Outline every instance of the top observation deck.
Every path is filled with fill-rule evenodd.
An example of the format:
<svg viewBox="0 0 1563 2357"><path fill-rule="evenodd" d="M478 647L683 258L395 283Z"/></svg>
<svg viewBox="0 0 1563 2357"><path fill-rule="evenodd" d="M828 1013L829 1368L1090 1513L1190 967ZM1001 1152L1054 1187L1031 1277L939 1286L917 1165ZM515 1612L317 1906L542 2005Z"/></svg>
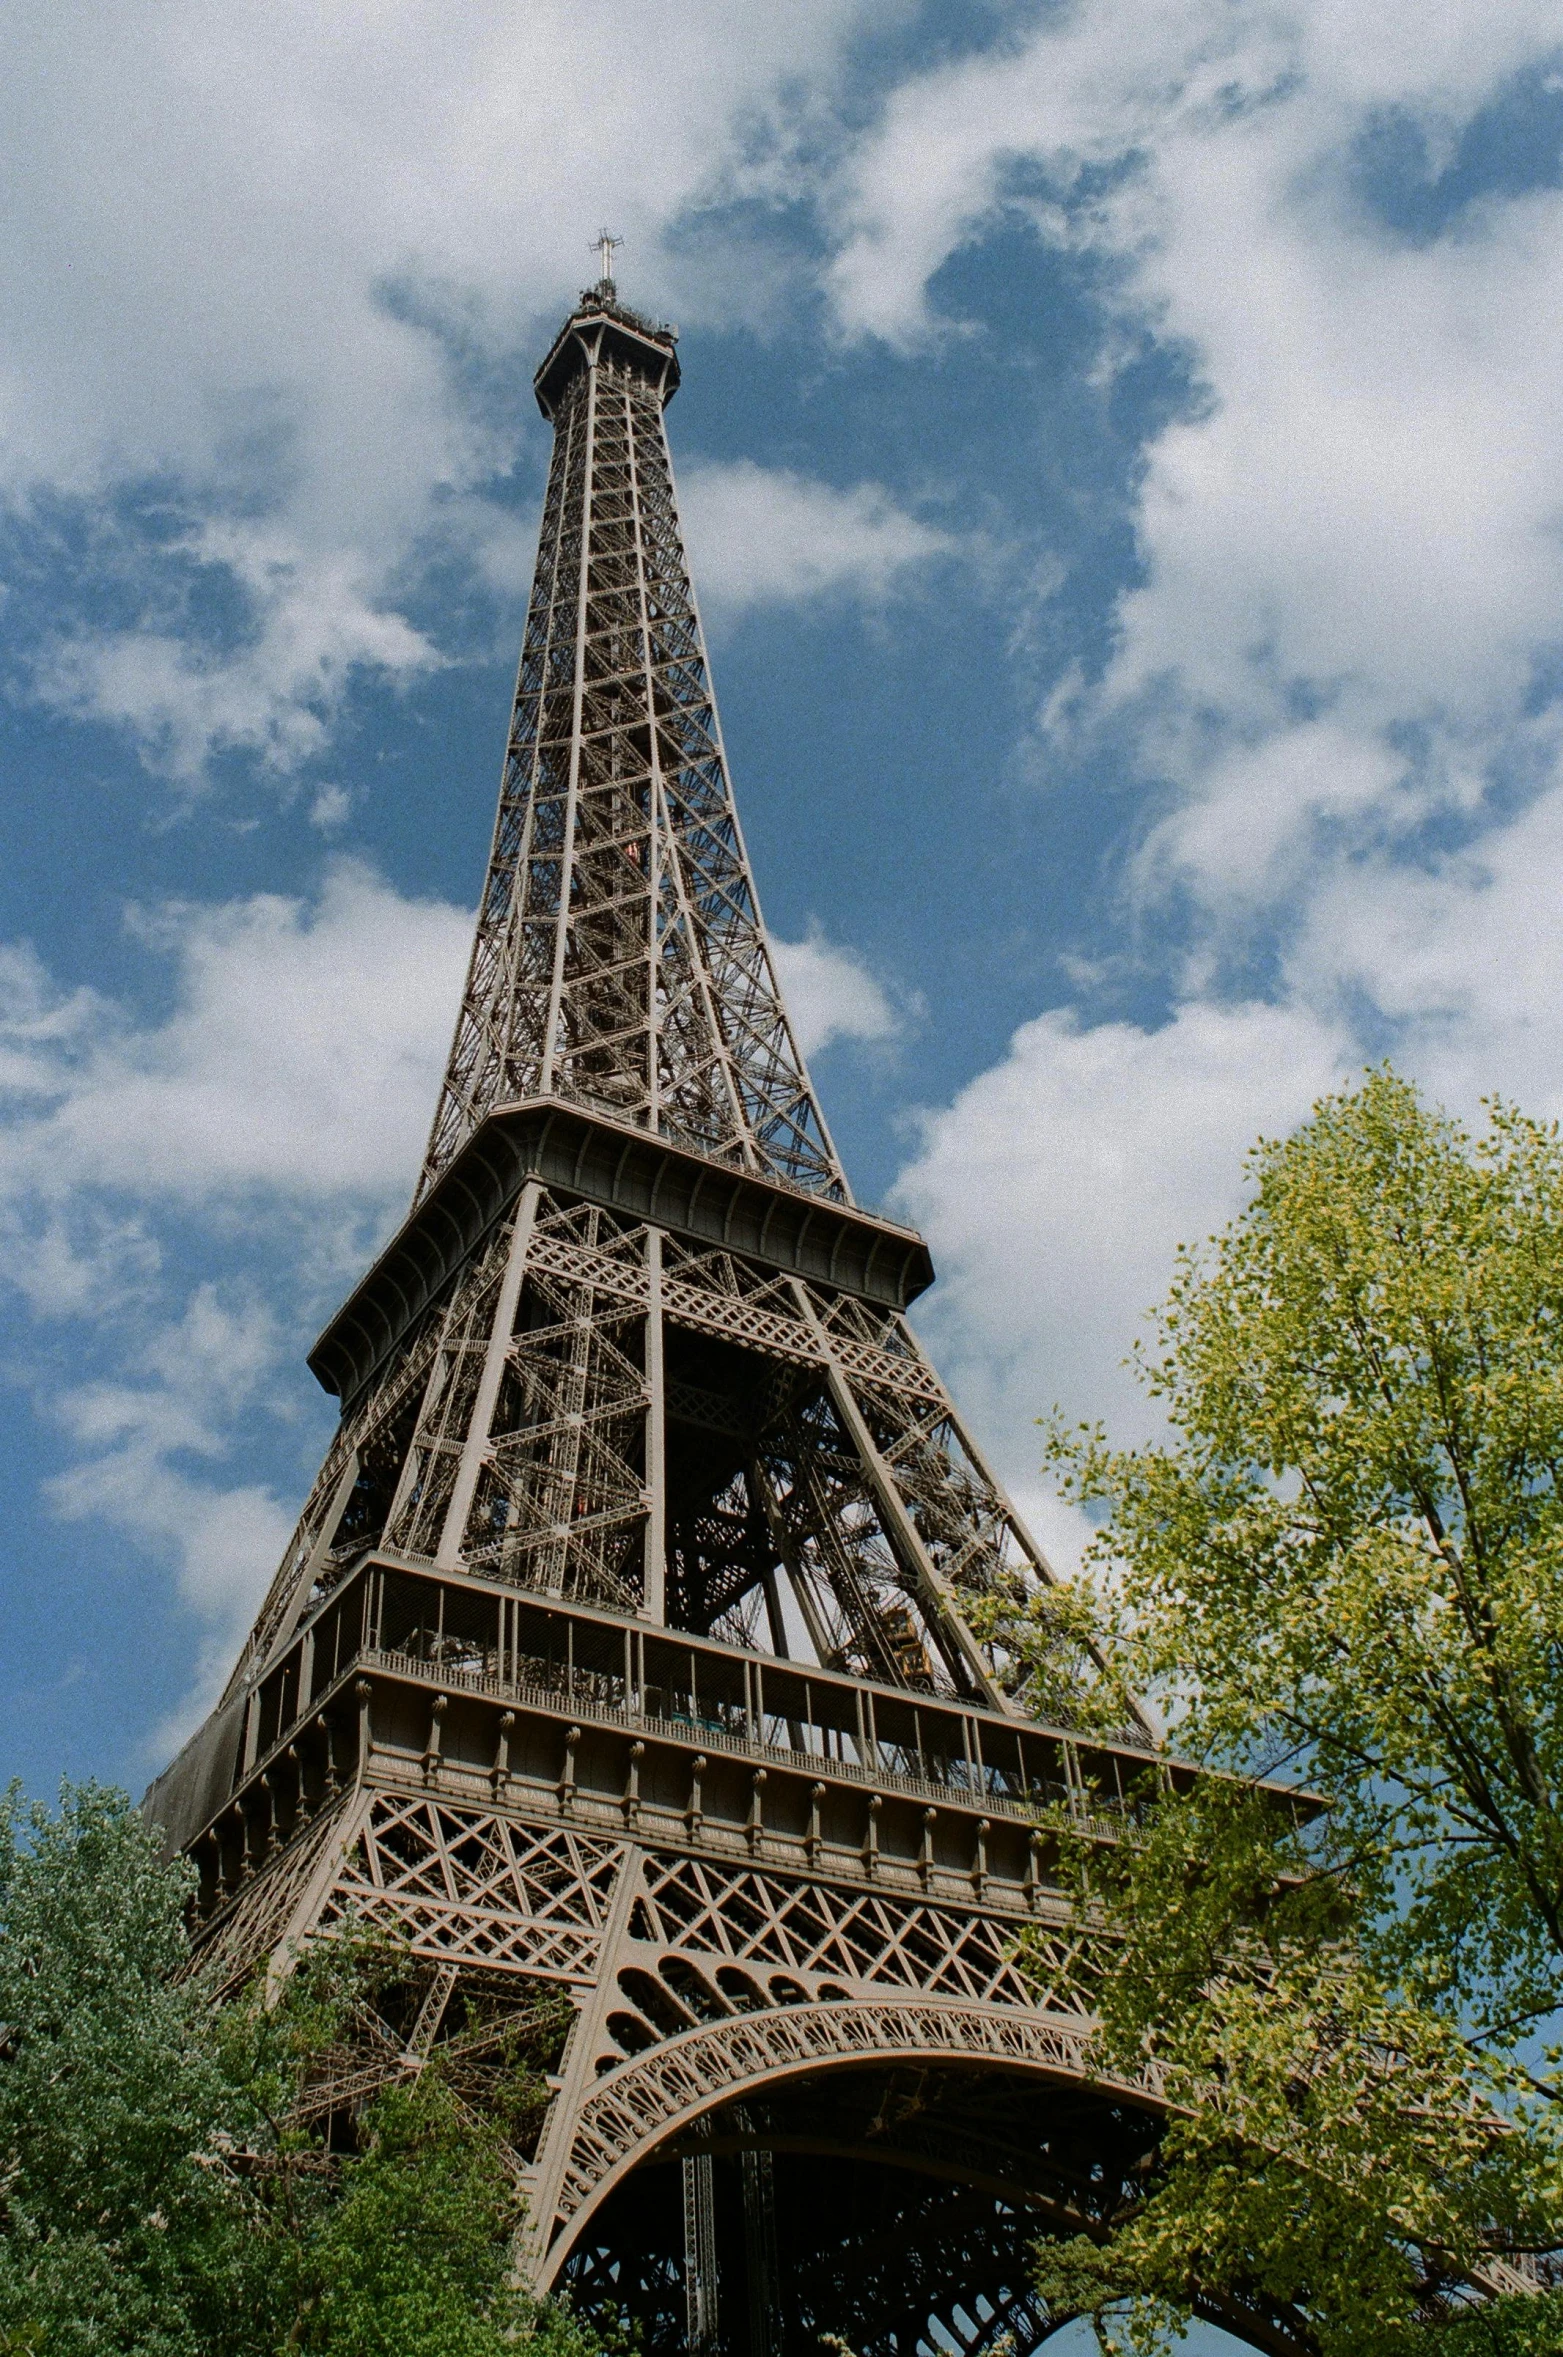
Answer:
<svg viewBox="0 0 1563 2357"><path fill-rule="evenodd" d="M680 384L676 328L653 322L620 302L610 279L582 292L580 303L560 330L534 377L534 388L541 413L552 422L563 393L576 376L595 360L607 357L639 373L659 387L664 407Z"/></svg>

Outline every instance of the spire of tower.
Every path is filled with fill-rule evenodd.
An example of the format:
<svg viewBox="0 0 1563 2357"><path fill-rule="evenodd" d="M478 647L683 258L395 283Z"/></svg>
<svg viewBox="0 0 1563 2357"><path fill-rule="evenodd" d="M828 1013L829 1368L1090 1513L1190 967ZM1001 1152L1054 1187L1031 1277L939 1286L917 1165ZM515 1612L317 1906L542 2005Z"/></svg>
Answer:
<svg viewBox="0 0 1563 2357"><path fill-rule="evenodd" d="M420 1201L491 1109L533 1096L569 1100L771 1178L843 1201L849 1192L782 1001L734 804L698 612L683 548L663 412L679 381L675 333L620 306L607 271L564 326L536 374L536 395L555 437L492 848L469 973L419 1186Z"/></svg>

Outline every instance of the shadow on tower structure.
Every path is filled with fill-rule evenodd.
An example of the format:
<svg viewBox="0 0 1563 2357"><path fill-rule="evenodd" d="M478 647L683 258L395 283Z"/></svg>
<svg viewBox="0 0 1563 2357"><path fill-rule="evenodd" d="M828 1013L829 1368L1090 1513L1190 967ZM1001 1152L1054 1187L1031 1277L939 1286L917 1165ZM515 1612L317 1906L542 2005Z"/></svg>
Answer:
<svg viewBox="0 0 1563 2357"><path fill-rule="evenodd" d="M631 2314L646 2348L775 2357L839 2334L863 2357L1033 2346L1058 2326L1029 2292L1028 2248L1040 2233L1096 2231L1132 2197L1159 2130L1153 2091L1092 2077L1085 2015L1045 1989L1050 1955L1066 1988L1076 1942L1036 1813L1059 1802L1108 1837L1153 1745L1143 1724L1086 1737L1077 1704L1092 1667L1060 1644L1053 1690L1027 1685L972 1631L972 1604L1051 1576L905 1320L934 1273L919 1235L854 1203L779 994L732 795L677 512L663 412L679 381L674 332L636 315L606 278L583 296L535 377L555 440L489 867L455 1037L411 1213L310 1354L342 1422L222 1702L148 1796L148 1812L199 1866L198 1941L217 1985L288 1970L304 1942L356 1918L405 1944L408 1980L358 2059L317 2101L345 2108L434 2056L475 2104L518 2037L547 2043L549 2102L515 2144L531 2280ZM1298 2347L1284 2319L1226 2316L1264 2348ZM1029 1926L1041 1974L1020 1975L1014 1946Z"/></svg>

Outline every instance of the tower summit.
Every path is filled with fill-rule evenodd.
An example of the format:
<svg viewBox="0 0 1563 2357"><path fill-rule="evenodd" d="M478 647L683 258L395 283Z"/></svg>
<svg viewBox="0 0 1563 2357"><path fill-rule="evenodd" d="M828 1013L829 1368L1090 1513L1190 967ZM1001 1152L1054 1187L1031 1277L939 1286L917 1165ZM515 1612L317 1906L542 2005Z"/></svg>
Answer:
<svg viewBox="0 0 1563 2357"><path fill-rule="evenodd" d="M199 1938L218 1982L288 1968L301 1943L359 1916L406 1943L408 1972L352 2075L317 2104L344 2106L435 2055L475 2105L527 2024L569 2018L549 2055L551 2101L517 2158L533 2281L630 2309L651 2352L812 2350L827 2331L870 2353L1041 2338L1026 2254L1038 2231L1085 2232L1131 2195L1157 2130L1149 2097L1091 2082L1085 2019L1016 1973L1017 1933L1066 1954L1072 1937L1035 1808L1058 1799L1108 1834L1149 1739L1082 1734L1079 1659L1060 1641L1051 1686L1024 1685L973 1628L997 1593L1045 1595L1049 1574L905 1320L934 1273L919 1235L855 1205L781 999L735 807L677 510L663 413L679 382L676 336L618 301L605 232L601 274L557 335L535 378L555 439L492 845L450 1058L410 1214L310 1353L342 1421L221 1704L148 1796L148 1811L200 1867Z"/></svg>

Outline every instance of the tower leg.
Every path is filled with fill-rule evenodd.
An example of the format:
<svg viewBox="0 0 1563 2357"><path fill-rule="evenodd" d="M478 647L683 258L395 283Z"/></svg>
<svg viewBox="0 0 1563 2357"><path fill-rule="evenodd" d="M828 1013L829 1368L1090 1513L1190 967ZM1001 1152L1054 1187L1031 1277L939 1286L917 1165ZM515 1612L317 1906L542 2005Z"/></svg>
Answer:
<svg viewBox="0 0 1563 2357"><path fill-rule="evenodd" d="M710 2153L700 2153L682 2161L684 2229L684 2257L687 2345L691 2357L708 2357L717 2345L718 2296L714 2209L713 2163Z"/></svg>
<svg viewBox="0 0 1563 2357"><path fill-rule="evenodd" d="M774 2190L771 2153L763 2150L744 2150L741 2163L749 2321L750 2357L780 2357L781 2337L778 2303L779 2272L777 2262Z"/></svg>

